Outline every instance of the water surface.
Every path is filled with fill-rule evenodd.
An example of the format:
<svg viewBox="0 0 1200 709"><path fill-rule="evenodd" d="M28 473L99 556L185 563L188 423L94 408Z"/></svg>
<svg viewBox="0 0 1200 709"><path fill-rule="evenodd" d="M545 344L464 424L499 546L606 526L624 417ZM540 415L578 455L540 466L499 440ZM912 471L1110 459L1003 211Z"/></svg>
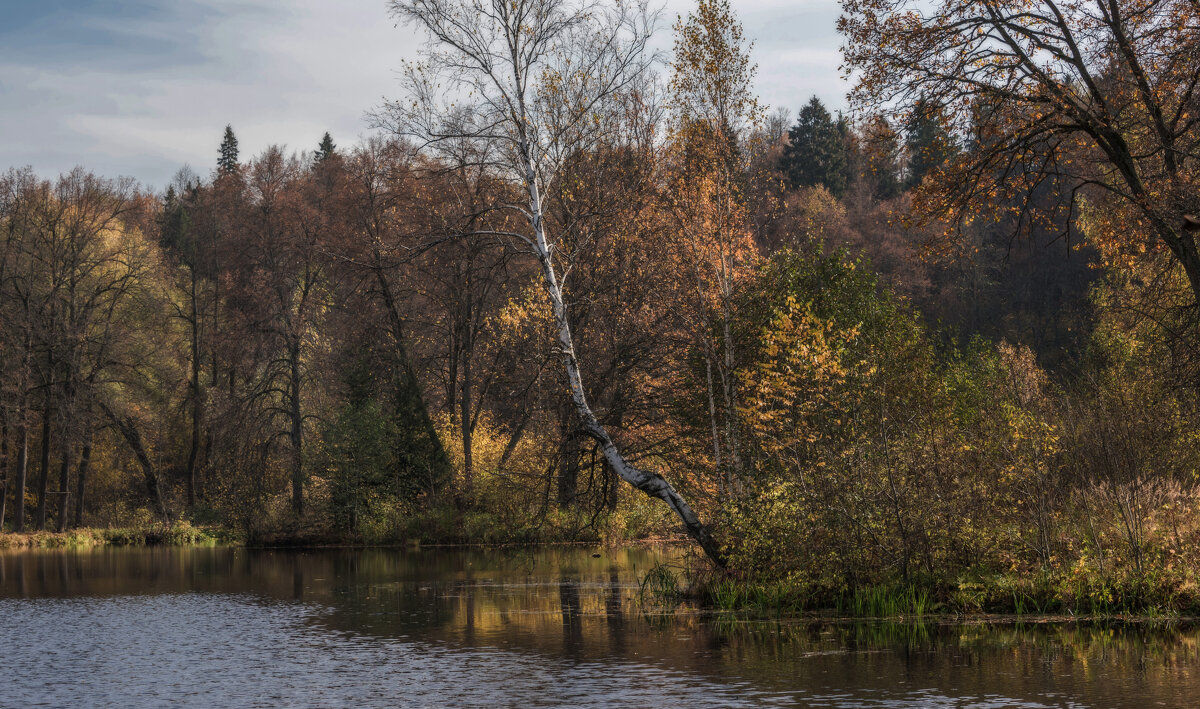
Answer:
<svg viewBox="0 0 1200 709"><path fill-rule="evenodd" d="M105 548L92 551L0 552L0 706L107 707L416 707L429 706L610 707L707 706L896 707L1200 707L1200 629L1186 625L970 624L847 624L753 621L683 609L672 614L649 610L639 602L637 579L669 552L644 549L605 551L597 558L590 549L498 550L341 550L294 552L216 548Z"/></svg>

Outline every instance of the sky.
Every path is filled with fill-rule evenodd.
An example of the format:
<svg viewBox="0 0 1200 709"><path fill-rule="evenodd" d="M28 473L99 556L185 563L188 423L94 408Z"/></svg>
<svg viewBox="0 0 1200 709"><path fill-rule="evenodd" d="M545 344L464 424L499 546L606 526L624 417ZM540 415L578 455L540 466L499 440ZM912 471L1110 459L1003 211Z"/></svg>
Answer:
<svg viewBox="0 0 1200 709"><path fill-rule="evenodd" d="M277 143L294 150L312 150L327 130L338 144L349 145L372 132L364 114L400 93L397 71L403 59L415 57L421 41L413 29L397 25L387 14L385 0L0 0L0 170L27 165L46 178L80 165L105 176L131 176L154 190L164 187L184 164L203 176L212 171L225 124L234 126L243 159ZM799 108L814 93L833 109L842 108L847 87L839 72L838 0L732 0L754 49L760 99L771 107ZM669 50L673 19L691 8L692 0L667 0L656 45Z"/></svg>

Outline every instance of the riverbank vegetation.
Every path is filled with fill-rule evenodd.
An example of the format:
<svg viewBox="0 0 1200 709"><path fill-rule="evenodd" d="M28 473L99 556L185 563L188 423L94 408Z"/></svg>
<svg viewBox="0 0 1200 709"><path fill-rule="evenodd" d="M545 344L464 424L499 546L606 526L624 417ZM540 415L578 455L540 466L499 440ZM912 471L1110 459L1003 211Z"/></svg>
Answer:
<svg viewBox="0 0 1200 709"><path fill-rule="evenodd" d="M51 549L66 548L71 549L107 546L210 546L220 544L228 544L238 541L228 530L218 527L199 528L193 526L185 520L172 525L156 524L135 527L77 528L61 532L40 531L19 533L15 532L0 533L0 549Z"/></svg>
<svg viewBox="0 0 1200 709"><path fill-rule="evenodd" d="M216 525L247 539L523 543L621 540L688 534L715 566L705 591L716 606L839 607L870 616L888 609L1027 612L1200 612L1200 446L1193 423L1200 412L1197 251L1200 44L1181 36L1198 22L1193 5L1160 1L1128 18L1121 0L1100 21L1080 9L1007 18L1004 2L949 5L913 26L892 3L845 1L846 63L860 77L848 113L832 114L815 96L793 117L757 104L750 48L727 2L704 0L676 25L673 58L661 67L647 48L654 19L624 3L593 12L549 0L516 0L511 8L448 2L446 15L400 0L390 10L438 39L423 65L407 69L403 98L374 112L378 136L341 148L327 134L313 152L271 147L245 160L230 126L210 176L184 169L163 193L78 170L50 181L16 168L0 179L0 524L17 532L155 523L169 530ZM526 41L546 47L526 54L492 51ZM1054 68L1029 62L1031 42Z"/></svg>

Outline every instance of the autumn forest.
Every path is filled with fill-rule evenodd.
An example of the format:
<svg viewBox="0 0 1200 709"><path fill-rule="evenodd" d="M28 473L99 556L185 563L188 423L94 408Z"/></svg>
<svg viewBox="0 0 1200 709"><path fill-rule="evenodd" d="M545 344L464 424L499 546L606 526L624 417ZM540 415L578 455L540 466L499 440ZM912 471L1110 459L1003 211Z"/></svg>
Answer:
<svg viewBox="0 0 1200 709"><path fill-rule="evenodd" d="M1045 611L1200 612L1200 434L1200 320L1200 8L1194 0L842 0L843 69L854 87L842 111L801 95L793 112L758 102L753 47L728 0L702 0L674 22L632 0L391 0L390 17L429 39L419 59L400 68L393 100L366 110L373 135L354 144L314 135L312 145L241 152L235 125L213 128L214 171L182 169L164 190L79 169L53 178L16 166L0 175L0 536L44 532L214 537L252 544L348 544L690 541L708 599L717 604L829 607L872 587L964 611L1009 610L1026 601Z"/></svg>

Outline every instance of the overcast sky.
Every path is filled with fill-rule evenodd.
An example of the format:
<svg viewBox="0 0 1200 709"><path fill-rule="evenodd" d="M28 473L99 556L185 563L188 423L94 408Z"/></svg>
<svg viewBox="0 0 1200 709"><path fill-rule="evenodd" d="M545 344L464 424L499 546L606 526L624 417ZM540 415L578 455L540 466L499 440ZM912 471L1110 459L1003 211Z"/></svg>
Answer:
<svg viewBox="0 0 1200 709"><path fill-rule="evenodd" d="M202 175L211 171L225 123L233 124L244 158L275 142L296 150L312 149L327 129L338 144L350 144L370 131L363 113L399 92L395 72L403 58L413 56L418 43L414 32L389 20L383 0L0 0L0 170L30 164L41 176L53 176L78 164L107 176L127 175L160 189L184 163ZM754 39L760 96L769 106L795 109L815 93L832 108L843 107L846 88L838 71L837 0L732 0L749 38ZM690 0L668 1L658 45L670 48L670 27L676 15L691 8Z"/></svg>

